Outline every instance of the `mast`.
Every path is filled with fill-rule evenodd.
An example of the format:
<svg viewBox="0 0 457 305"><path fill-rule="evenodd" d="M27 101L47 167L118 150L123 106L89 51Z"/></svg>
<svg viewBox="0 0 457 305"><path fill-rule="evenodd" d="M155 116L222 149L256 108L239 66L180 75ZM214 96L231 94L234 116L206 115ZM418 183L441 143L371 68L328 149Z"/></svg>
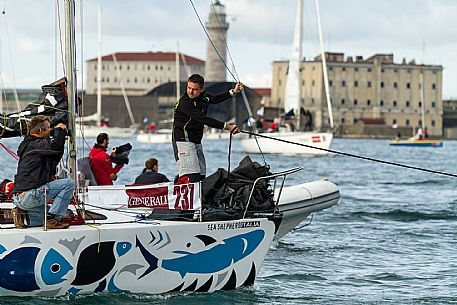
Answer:
<svg viewBox="0 0 457 305"><path fill-rule="evenodd" d="M324 83L325 92L325 96L327 104L329 119L330 128L333 129L334 125L332 108L330 94L328 77L327 70L326 60L323 42L323 38L321 25L320 14L319 4L319 0L315 0L316 11L319 36L321 53L322 64Z"/></svg>
<svg viewBox="0 0 457 305"><path fill-rule="evenodd" d="M101 27L102 9L100 5L98 7L98 48L97 69L97 105L96 118L97 126L100 126L101 122L101 118L102 96L101 87L102 69L102 60L101 56L102 50L102 37L101 33L102 31Z"/></svg>
<svg viewBox="0 0 457 305"><path fill-rule="evenodd" d="M299 123L300 111L300 68L302 56L302 22L303 0L297 0L297 8L295 28L294 35L294 41L292 55L289 61L288 74L286 83L284 105L284 110L287 114L290 110L294 110L295 120ZM299 124L296 126L299 127Z"/></svg>
<svg viewBox="0 0 457 305"><path fill-rule="evenodd" d="M130 104L127 93L126 92L124 84L121 77L120 71L120 67L117 60L116 53L113 53L112 56L116 69L117 73L120 83L121 90L124 100L131 122L131 126L136 126L136 124L133 113L131 109Z"/></svg>
<svg viewBox="0 0 457 305"><path fill-rule="evenodd" d="M179 48L179 42L177 42L177 47L175 57L176 75L176 99L179 100L180 98L180 71Z"/></svg>
<svg viewBox="0 0 457 305"><path fill-rule="evenodd" d="M67 80L67 93L69 113L68 120L69 118L69 124L68 129L70 130L70 134L68 142L68 156L69 160L67 165L69 173L69 176L75 178L75 182L77 183L76 174L76 126L75 122L76 112L76 96L77 92L76 83L76 71L75 66L76 60L75 37L75 4L74 0L65 0L65 68L65 72Z"/></svg>
<svg viewBox="0 0 457 305"><path fill-rule="evenodd" d="M420 84L420 92L421 108L420 106L421 114L421 126L424 133L425 131L425 103L424 99L425 91L424 93L425 88L424 87L424 64L422 64L420 68L419 82Z"/></svg>

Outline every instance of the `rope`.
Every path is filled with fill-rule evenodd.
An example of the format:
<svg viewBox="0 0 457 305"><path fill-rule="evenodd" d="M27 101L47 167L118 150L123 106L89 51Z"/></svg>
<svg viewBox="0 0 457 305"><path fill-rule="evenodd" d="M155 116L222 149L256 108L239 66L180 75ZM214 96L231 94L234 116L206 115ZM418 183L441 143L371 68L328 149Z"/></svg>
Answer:
<svg viewBox="0 0 457 305"><path fill-rule="evenodd" d="M0 146L6 150L14 159L19 160L19 156L13 151L4 145L5 144L0 143Z"/></svg>
<svg viewBox="0 0 457 305"><path fill-rule="evenodd" d="M199 22L203 29L208 39L219 58L224 65L227 70L235 81L237 79L225 62L215 46L209 35L200 17L192 0L189 0L197 17Z"/></svg>
<svg viewBox="0 0 457 305"><path fill-rule="evenodd" d="M390 165L411 169L422 171L430 173L436 174L453 177L457 178L457 174L455 174L423 168L404 164L388 161L362 156L344 152L328 149L317 147L310 145L295 142L263 135L264 134L259 134L248 131L242 130L240 132L245 134L254 135L261 137L285 143L301 146L332 153L346 156L380 163Z"/></svg>

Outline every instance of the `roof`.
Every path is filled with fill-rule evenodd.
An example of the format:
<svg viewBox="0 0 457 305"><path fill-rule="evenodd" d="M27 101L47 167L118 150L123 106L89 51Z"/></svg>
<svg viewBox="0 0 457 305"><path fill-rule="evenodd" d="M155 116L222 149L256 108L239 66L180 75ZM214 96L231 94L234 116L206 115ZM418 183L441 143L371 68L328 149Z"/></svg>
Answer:
<svg viewBox="0 0 457 305"><path fill-rule="evenodd" d="M113 61L113 54L115 54L117 61L175 61L176 53L174 52L137 52L133 53L123 52L117 52L109 55L102 56L102 61ZM195 57L190 56L183 54L181 54L187 62L191 62L204 63L204 61ZM87 60L86 62L97 61L97 58Z"/></svg>
<svg viewBox="0 0 457 305"><path fill-rule="evenodd" d="M263 97L266 96L271 96L271 88L252 88L252 90L258 94Z"/></svg>

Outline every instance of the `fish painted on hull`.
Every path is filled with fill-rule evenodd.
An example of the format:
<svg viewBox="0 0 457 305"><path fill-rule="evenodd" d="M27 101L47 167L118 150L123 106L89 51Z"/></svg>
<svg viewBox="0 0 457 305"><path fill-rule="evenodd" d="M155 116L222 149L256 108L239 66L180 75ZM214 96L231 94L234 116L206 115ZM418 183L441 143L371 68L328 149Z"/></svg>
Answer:
<svg viewBox="0 0 457 305"><path fill-rule="evenodd" d="M264 240L265 232L262 230L256 230L251 232L237 235L226 239L211 248L198 252L193 253L181 250L173 251L173 253L182 255L180 257L161 260L161 267L167 270L177 272L184 278L187 273L202 274L208 274L220 272L235 263L250 255L260 244ZM137 238L137 246L145 259L149 263L149 267L140 277L144 276L158 268L158 263L159 259L149 252L141 243Z"/></svg>
<svg viewBox="0 0 457 305"><path fill-rule="evenodd" d="M76 274L75 278L71 284L77 286L89 285L97 282L105 278L113 269L116 263L115 251L119 257L122 256L128 252L131 248L132 244L128 242L121 242L117 243L113 241L109 241L107 242L95 243L89 246L82 251L79 257L76 269Z"/></svg>
<svg viewBox="0 0 457 305"><path fill-rule="evenodd" d="M43 282L48 285L52 285L61 283L66 280L63 277L73 268L65 258L55 250L51 248L46 254L39 270L36 266L37 256L42 249L35 247L22 247L14 250L0 259L0 277L3 281L0 281L0 287L13 291L22 292L29 292L41 289L37 284L36 275L36 271L40 270L41 277Z"/></svg>

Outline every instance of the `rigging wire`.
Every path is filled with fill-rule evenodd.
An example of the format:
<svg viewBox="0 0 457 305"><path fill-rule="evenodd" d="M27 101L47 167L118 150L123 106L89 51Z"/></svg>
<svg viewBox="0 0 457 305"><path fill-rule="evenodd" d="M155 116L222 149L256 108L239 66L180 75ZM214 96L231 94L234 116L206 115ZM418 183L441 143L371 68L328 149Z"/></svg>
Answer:
<svg viewBox="0 0 457 305"><path fill-rule="evenodd" d="M346 156L365 160L389 165L411 169L422 171L430 173L436 174L453 177L457 178L457 174L455 174L423 168L409 165L395 162L387 161L379 159L357 155L340 151L339 151L317 147L310 145L295 142L263 135L263 134L254 133L249 131L241 130L240 133L259 136L260 137L277 141L281 142L314 149L328 152L332 153Z"/></svg>
<svg viewBox="0 0 457 305"><path fill-rule="evenodd" d="M209 35L196 9L192 0L189 0L193 8L197 18L201 26L213 48L216 53L221 61L223 63L227 70L235 81L237 83L239 79L232 56L227 43L226 38L222 30L221 24L219 20L218 15L215 9L214 2L210 1L219 26L219 29L223 38L224 44L228 52L236 77L229 68L217 49ZM245 106L248 113L249 118L253 118L253 115L248 102L246 96L244 92L242 92L242 98ZM261 152L264 163L266 164L266 161L257 139L256 137L255 139L258 147L260 152Z"/></svg>
<svg viewBox="0 0 457 305"><path fill-rule="evenodd" d="M224 65L227 70L235 81L237 80L237 79L233 73L227 65L218 51L208 33L202 21L194 4L192 0L189 0L192 6L197 18L207 37L213 48L221 61Z"/></svg>

